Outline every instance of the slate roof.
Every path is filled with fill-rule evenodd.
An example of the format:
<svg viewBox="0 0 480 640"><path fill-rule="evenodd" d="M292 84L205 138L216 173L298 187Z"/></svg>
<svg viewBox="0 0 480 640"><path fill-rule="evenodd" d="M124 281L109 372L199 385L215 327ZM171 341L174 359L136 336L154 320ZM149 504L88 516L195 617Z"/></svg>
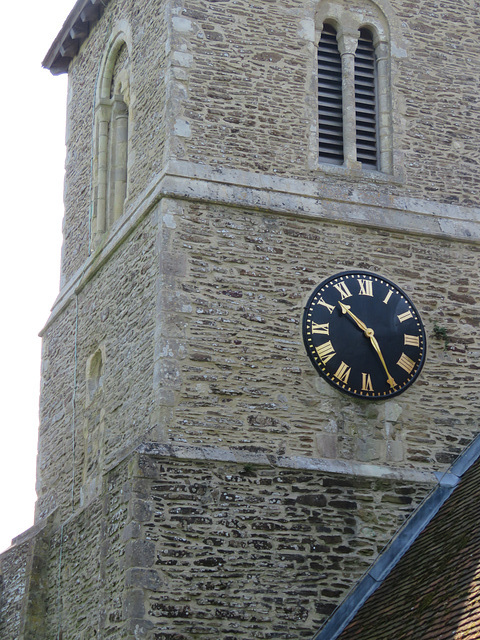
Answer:
<svg viewBox="0 0 480 640"><path fill-rule="evenodd" d="M480 640L480 441L478 437L470 449L450 471L461 479L449 492L441 483L436 491L417 513L416 533L403 551L397 549L397 558L379 581L379 586L369 589L368 573L362 582L372 594L363 601L353 592L317 636L316 640L474 640ZM451 494L446 500L441 496L436 513L427 514L425 527L419 526L422 510L429 510L442 491ZM351 616L353 620L341 631Z"/></svg>

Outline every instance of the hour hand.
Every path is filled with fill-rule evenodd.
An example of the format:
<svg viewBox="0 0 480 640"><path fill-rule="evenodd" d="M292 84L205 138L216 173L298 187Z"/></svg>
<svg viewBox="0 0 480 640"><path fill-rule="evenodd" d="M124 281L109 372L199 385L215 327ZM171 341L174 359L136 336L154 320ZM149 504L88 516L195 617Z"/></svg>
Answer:
<svg viewBox="0 0 480 640"><path fill-rule="evenodd" d="M343 314L347 314L354 320L357 325L362 331L366 332L368 328L367 327L359 318L352 313L350 309L351 309L350 306L346 305L339 301L339 304L341 308Z"/></svg>

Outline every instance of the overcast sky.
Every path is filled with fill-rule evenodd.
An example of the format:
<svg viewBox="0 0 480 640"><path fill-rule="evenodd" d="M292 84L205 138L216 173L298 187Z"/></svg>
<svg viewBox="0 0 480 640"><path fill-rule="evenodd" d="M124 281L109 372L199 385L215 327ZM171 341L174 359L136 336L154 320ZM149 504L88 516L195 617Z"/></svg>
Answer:
<svg viewBox="0 0 480 640"><path fill-rule="evenodd" d="M65 117L67 82L66 75L55 77L41 67L42 60L74 4L74 0L25 0L15 3L7 2L3 8L2 33L0 48L2 64L2 98L0 102L2 129L2 169L1 174L2 200L2 246L0 252L2 311L0 315L0 394L2 420L0 426L0 552L8 547L12 538L29 528L33 523L41 344L38 334L46 321L59 289L59 273L62 236Z"/></svg>

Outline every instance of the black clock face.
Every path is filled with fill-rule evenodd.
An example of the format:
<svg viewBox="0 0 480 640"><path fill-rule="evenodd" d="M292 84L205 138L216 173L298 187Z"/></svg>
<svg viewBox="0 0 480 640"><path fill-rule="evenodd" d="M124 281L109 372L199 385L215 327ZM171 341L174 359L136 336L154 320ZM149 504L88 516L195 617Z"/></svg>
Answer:
<svg viewBox="0 0 480 640"><path fill-rule="evenodd" d="M315 290L306 305L303 322L303 338L309 357L320 375L336 388L350 395L367 399L384 399L400 394L412 384L419 374L425 360L426 346L425 331L418 312L406 294L392 282L375 274L362 271L349 271L337 274L321 283Z"/></svg>

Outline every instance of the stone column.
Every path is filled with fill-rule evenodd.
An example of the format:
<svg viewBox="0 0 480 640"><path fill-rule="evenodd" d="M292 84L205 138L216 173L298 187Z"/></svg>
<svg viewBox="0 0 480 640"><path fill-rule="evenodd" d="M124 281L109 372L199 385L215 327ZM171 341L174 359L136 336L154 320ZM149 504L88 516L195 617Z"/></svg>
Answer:
<svg viewBox="0 0 480 640"><path fill-rule="evenodd" d="M97 179L95 200L96 228L96 233L103 233L106 229L107 182L108 164L108 152L109 124L111 108L110 105L100 103L97 113L97 134L98 138L97 159Z"/></svg>
<svg viewBox="0 0 480 640"><path fill-rule="evenodd" d="M360 169L362 164L357 161L356 144L356 125L355 102L355 53L358 42L359 32L355 30L355 34L341 33L337 35L338 46L342 62L342 89L343 111L343 133L344 155L344 165L348 168Z"/></svg>
<svg viewBox="0 0 480 640"><path fill-rule="evenodd" d="M127 187L127 171L128 149L128 108L123 100L122 96L115 96L112 122L114 130L113 132L114 158L114 165L112 173L113 185L112 221L117 220L123 213Z"/></svg>
<svg viewBox="0 0 480 640"><path fill-rule="evenodd" d="M385 42L374 42L376 57L378 113L379 149L379 167L382 172L387 173L392 173L393 169L392 162L391 107L390 109L391 98L390 94L389 71L388 44Z"/></svg>

